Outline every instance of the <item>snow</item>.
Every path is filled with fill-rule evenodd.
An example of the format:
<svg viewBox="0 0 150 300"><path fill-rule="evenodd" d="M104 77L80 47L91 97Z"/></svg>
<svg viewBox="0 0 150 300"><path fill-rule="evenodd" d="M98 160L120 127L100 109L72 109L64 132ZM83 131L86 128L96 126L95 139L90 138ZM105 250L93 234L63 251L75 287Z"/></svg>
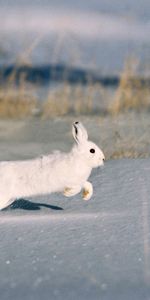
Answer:
<svg viewBox="0 0 150 300"><path fill-rule="evenodd" d="M19 300L32 299L79 299L140 300L149 299L150 287L150 259L149 255L150 243L149 225L150 165L150 159L124 159L115 161L107 161L104 168L94 170L90 179L94 187L94 195L90 201L83 201L80 195L69 199L57 194L29 199L19 200L6 210L0 213L0 300L13 299Z"/></svg>

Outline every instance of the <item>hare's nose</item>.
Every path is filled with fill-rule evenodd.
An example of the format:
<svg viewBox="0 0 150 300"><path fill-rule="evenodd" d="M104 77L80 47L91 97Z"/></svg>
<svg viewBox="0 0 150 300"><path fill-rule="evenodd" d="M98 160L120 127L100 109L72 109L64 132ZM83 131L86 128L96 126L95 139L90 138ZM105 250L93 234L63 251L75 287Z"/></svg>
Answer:
<svg viewBox="0 0 150 300"><path fill-rule="evenodd" d="M103 163L105 160L105 158L103 158Z"/></svg>

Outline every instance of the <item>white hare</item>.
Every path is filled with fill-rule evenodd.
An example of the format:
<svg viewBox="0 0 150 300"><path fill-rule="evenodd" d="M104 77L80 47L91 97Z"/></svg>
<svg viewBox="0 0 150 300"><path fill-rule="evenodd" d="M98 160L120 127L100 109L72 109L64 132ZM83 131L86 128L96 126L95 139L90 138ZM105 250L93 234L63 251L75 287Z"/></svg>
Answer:
<svg viewBox="0 0 150 300"><path fill-rule="evenodd" d="M79 122L75 122L72 126L72 133L76 143L75 144L69 153L64 153L57 151L49 155L42 156L34 159L21 161L8 161L0 162L0 209L5 208L17 199L24 197L53 193L54 192L62 192L65 196L70 197L76 195L83 189L83 200L89 200L93 193L93 188L91 183L87 181L93 167L94 168L103 165L105 158L103 152L99 149L97 145L92 142L88 141L88 137L87 132L83 125Z"/></svg>

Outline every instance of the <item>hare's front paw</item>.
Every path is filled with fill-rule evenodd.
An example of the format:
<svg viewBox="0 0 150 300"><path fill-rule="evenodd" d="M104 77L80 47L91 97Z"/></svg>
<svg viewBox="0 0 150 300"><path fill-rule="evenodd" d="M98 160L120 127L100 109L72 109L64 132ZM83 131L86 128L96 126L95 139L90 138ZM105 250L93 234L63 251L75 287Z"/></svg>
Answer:
<svg viewBox="0 0 150 300"><path fill-rule="evenodd" d="M81 187L75 186L77 187L66 187L63 192L63 194L67 197L71 197L77 194L81 191Z"/></svg>
<svg viewBox="0 0 150 300"><path fill-rule="evenodd" d="M93 187L91 183L87 181L86 182L83 187L83 192L82 197L83 195L83 200L88 200L92 197L93 193Z"/></svg>

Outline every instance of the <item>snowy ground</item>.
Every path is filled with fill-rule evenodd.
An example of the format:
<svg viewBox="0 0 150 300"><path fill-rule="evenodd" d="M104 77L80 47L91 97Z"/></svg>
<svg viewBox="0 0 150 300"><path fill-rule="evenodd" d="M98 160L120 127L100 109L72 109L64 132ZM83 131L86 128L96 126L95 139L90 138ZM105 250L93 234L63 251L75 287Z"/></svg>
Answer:
<svg viewBox="0 0 150 300"><path fill-rule="evenodd" d="M149 219L149 201L150 187L149 183L150 171L150 159L143 159L108 161L103 169L95 170L91 177L94 187L94 197L88 202L84 202L79 195L71 199L67 199L60 195L52 195L41 198L18 201L10 208L0 213L0 300L13 299L17 300L46 299L79 299L140 300L149 299L150 291L150 261L149 252L150 248Z"/></svg>
<svg viewBox="0 0 150 300"><path fill-rule="evenodd" d="M62 299L69 300L74 299L137 300L148 300L150 293L150 259L149 255L150 245L149 222L149 203L150 187L149 183L150 173L150 158L145 159L127 159L106 161L105 167L93 171L91 178L94 188L94 197L88 202L83 201L80 194L70 200L61 195L54 194L36 198L16 201L12 206L5 210L0 212L0 300L34 300ZM48 152L54 149L69 150L72 143L71 131L72 118L45 121L34 120L0 121L0 160L9 159L24 159ZM90 138L101 146L107 158L109 151L120 144L125 150L131 142L144 151L148 154L149 148L149 119L139 114L138 121L132 126L131 117L121 117L117 120L107 119L81 118L88 130ZM124 140L114 140L113 135L117 129Z"/></svg>

